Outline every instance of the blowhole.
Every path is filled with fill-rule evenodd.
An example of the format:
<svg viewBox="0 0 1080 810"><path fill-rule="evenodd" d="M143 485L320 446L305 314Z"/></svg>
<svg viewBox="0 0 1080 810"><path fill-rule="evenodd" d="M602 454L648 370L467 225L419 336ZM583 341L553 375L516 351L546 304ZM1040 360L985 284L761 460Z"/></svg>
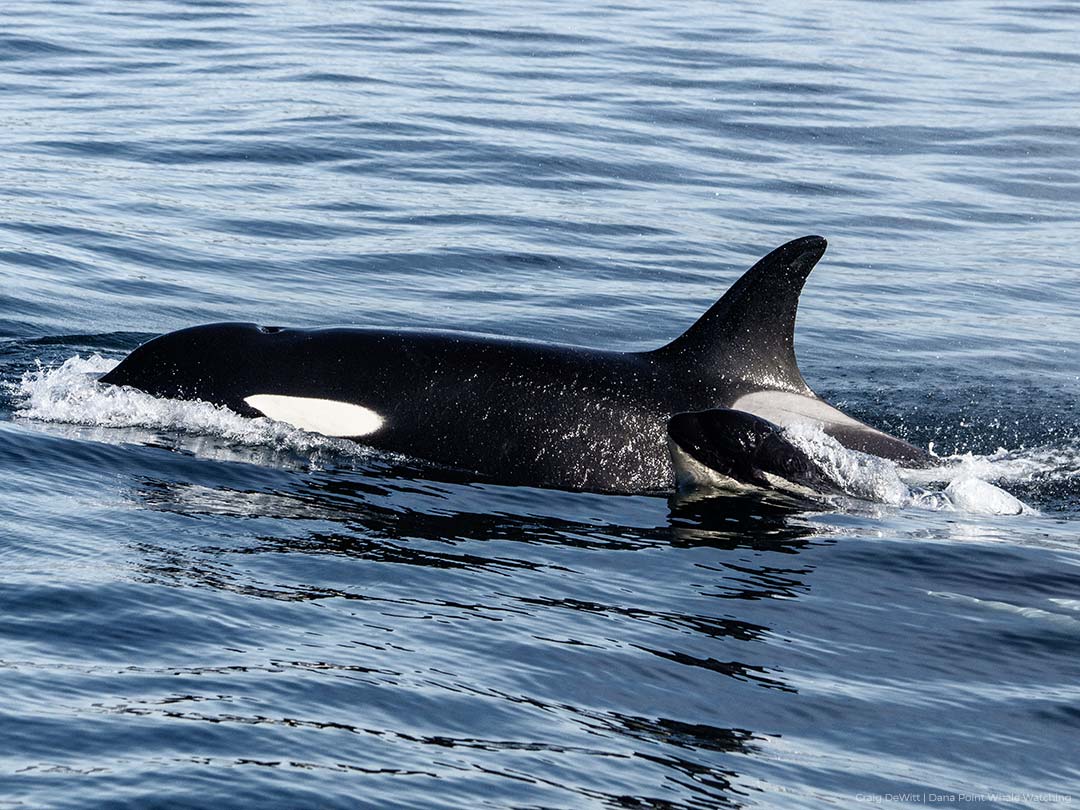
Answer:
<svg viewBox="0 0 1080 810"><path fill-rule="evenodd" d="M265 334L272 334L280 332L284 330L284 327L278 326L258 326L259 331Z"/></svg>

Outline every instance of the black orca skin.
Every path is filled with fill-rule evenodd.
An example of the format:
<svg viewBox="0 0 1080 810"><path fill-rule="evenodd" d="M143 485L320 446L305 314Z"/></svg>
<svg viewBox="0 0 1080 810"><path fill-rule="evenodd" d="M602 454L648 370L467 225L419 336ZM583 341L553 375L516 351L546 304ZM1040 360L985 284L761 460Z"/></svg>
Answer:
<svg viewBox="0 0 1080 810"><path fill-rule="evenodd" d="M277 395L357 404L378 414L382 426L355 438L365 445L476 474L496 482L618 493L670 490L676 484L667 444L667 422L678 413L731 407L742 399L768 419L779 406L784 413L823 412L822 427L844 445L918 467L932 462L926 452L848 418L816 397L804 382L795 362L793 339L797 302L805 279L827 247L824 238L809 236L787 243L758 262L685 334L656 351L627 353L450 332L358 328L296 329L229 323L193 327L158 337L139 347L102 379L109 384L130 386L156 396L212 402L251 417L262 413L244 400L253 395Z"/></svg>
<svg viewBox="0 0 1080 810"><path fill-rule="evenodd" d="M703 412L685 412L675 415L668 423L668 434L677 477L680 488L696 487L709 483L708 479L716 475L741 484L763 488L774 488L778 481L821 494L839 494L844 492L813 459L789 440L779 426L746 412L728 409L711 409ZM697 466L692 468L687 459ZM703 473L705 480L698 480Z"/></svg>

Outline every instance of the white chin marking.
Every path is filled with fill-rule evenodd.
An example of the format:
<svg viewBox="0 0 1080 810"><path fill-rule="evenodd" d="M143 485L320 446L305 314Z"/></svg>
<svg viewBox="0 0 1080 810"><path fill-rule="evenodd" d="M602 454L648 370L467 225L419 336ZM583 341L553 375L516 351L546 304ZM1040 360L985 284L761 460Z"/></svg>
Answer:
<svg viewBox="0 0 1080 810"><path fill-rule="evenodd" d="M720 473L699 462L683 450L674 441L669 438L668 445L676 477L676 485L679 490L696 489L718 489L734 491L745 491L754 488Z"/></svg>
<svg viewBox="0 0 1080 810"><path fill-rule="evenodd" d="M368 435L378 430L384 422L383 418L373 410L355 404L333 400L269 394L255 394L245 398L244 402L271 419L288 424L300 429L333 437L356 437Z"/></svg>
<svg viewBox="0 0 1080 810"><path fill-rule="evenodd" d="M820 496L821 494L812 489L779 476L766 472L761 473L775 491L776 490L806 497Z"/></svg>

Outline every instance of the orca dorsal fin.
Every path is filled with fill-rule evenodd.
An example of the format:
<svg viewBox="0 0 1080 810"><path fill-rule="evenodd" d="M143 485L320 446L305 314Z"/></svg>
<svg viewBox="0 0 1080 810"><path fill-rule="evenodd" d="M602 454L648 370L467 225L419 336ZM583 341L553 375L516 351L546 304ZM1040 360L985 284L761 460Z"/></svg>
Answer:
<svg viewBox="0 0 1080 810"><path fill-rule="evenodd" d="M799 297L807 277L826 249L827 241L819 236L805 236L782 245L758 261L695 323L682 335L667 345L648 354L658 360L680 366L688 373L704 373L733 382L741 381L760 387L811 394L798 368L794 350L794 328Z"/></svg>

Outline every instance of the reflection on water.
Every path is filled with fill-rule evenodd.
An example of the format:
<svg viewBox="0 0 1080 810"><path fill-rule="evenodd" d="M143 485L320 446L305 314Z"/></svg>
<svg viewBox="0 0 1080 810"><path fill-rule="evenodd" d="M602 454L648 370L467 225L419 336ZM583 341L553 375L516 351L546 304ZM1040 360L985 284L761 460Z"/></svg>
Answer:
<svg viewBox="0 0 1080 810"><path fill-rule="evenodd" d="M814 532L791 507L750 498L688 501L642 498L657 525L618 525L589 518L589 507L599 497L550 492L552 515L462 509L462 501L519 497L516 490L367 476L346 470L315 471L285 490L234 489L143 478L127 494L139 507L232 526L180 548L175 541L137 543L137 581L187 590L210 588L255 601L261 614L267 604L312 605L324 618L310 627L331 638L348 616L349 637L313 645L318 658L279 659L244 670L249 677L274 682L262 688L283 689L315 672L336 673L381 692L380 704L415 700L415 690L458 696L481 711L514 717L519 736L509 738L402 732L395 725L362 727L321 716L276 717L230 712L218 696L204 695L177 705L119 705L104 710L220 724L261 724L326 729L454 750L462 761L481 768L486 754L514 752L531 758L555 753L602 759L612 776L628 767L656 769L693 787L703 805L740 805L739 766L729 755L753 756L764 734L752 723L730 727L710 721L725 714L711 709L695 717L641 716L624 697L694 684L708 703L723 702L726 686L794 691L763 644L772 631L739 605L805 594L808 569L790 564ZM578 797L617 802L652 800L581 783L571 788ZM725 556L740 549L767 553L759 564ZM454 647L439 653L432 639L450 631ZM544 730L554 722L568 741L554 742ZM507 673L507 687L489 676L492 669ZM658 666L669 675L649 684ZM544 499L531 498L532 507L543 509Z"/></svg>

